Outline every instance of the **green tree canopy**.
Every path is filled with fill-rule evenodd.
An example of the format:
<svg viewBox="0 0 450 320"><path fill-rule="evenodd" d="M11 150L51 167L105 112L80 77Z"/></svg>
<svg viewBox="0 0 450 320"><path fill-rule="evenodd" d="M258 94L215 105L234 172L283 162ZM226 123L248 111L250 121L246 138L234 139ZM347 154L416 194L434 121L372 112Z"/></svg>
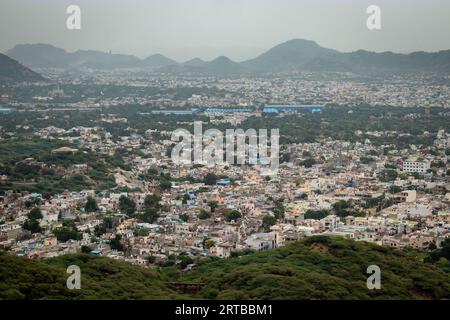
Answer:
<svg viewBox="0 0 450 320"><path fill-rule="evenodd" d="M136 204L133 200L128 197L124 195L122 195L119 199L119 208L120 212L129 216L133 216L136 210Z"/></svg>
<svg viewBox="0 0 450 320"><path fill-rule="evenodd" d="M40 209L41 208L36 207L32 209L31 209L27 216L30 219L35 220L42 219L43 217L42 213Z"/></svg>
<svg viewBox="0 0 450 320"><path fill-rule="evenodd" d="M91 196L88 196L84 209L85 209L85 212L95 212L99 210L96 199Z"/></svg>

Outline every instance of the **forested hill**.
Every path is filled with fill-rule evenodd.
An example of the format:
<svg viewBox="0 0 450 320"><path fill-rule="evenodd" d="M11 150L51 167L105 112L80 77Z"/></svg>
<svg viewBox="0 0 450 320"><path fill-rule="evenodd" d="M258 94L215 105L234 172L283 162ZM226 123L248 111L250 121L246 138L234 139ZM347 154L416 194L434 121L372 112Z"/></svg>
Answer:
<svg viewBox="0 0 450 320"><path fill-rule="evenodd" d="M213 259L199 263L195 270L183 272L173 267L147 269L111 259L82 254L65 256L41 261L33 261L0 252L0 299L171 299L182 298L231 299L450 299L450 275L430 264L422 262L416 254L403 252L362 242L326 237L313 237L274 250L243 255L228 259ZM75 264L81 268L81 290L67 290L66 285L66 267ZM381 290L368 290L366 284L367 275L366 270L369 265L378 265L381 270ZM185 293L173 287L173 283L198 284L201 289L196 292Z"/></svg>
<svg viewBox="0 0 450 320"><path fill-rule="evenodd" d="M45 81L45 79L39 74L22 65L15 60L7 56L0 53L0 83L30 82L36 82Z"/></svg>

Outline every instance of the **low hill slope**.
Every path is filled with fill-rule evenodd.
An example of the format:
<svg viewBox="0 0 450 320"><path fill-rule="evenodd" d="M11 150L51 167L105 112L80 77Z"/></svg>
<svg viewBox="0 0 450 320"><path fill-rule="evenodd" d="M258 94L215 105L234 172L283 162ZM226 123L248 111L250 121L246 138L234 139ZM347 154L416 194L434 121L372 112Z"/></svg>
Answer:
<svg viewBox="0 0 450 320"><path fill-rule="evenodd" d="M199 265L197 269L185 276L185 280L206 283L203 291L204 297L224 299L445 299L450 298L450 275L429 264L423 262L413 255L396 250L367 243L351 241L339 238L323 237L312 237L300 242L291 243L284 247L274 250L256 253L232 259L210 262ZM378 265L381 270L381 290L368 290L366 283L368 276L365 271L369 265Z"/></svg>
<svg viewBox="0 0 450 320"><path fill-rule="evenodd" d="M15 60L5 55L0 54L0 83L30 82L36 82L45 81L45 79L39 74L29 69L21 64Z"/></svg>
<svg viewBox="0 0 450 320"><path fill-rule="evenodd" d="M450 299L450 275L430 264L423 262L413 254L373 245L366 243L326 237L312 237L300 242L291 243L282 248L264 252L252 253L228 259L216 259L200 262L195 270L187 272L180 272L173 268L147 269L111 259L82 254L64 256L43 261L32 261L5 253L0 253L0 299L174 299L178 298L223 299ZM67 274L66 267L70 265L77 265L82 269L81 290L67 290L66 285ZM368 290L366 286L366 270L369 265L378 265L381 269L381 290ZM201 291L188 293L178 292L173 289L173 283L202 285Z"/></svg>

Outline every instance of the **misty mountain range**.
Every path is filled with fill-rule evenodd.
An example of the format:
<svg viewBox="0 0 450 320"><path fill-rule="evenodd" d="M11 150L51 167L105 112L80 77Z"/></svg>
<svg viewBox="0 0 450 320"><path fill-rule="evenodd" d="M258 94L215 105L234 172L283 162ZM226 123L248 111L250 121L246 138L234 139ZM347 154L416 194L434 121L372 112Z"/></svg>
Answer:
<svg viewBox="0 0 450 320"><path fill-rule="evenodd" d="M211 61L206 61L196 58L183 63L177 62L160 54L155 54L143 60L131 55L115 54L89 50L81 50L71 53L47 44L26 44L18 45L6 52L8 56L18 61L29 68L81 68L104 69L127 68L143 68L164 73L194 73L219 75L242 74L260 74L303 71L318 72L349 72L359 74L399 73L419 72L450 73L450 50L432 53L424 52L416 52L409 54L403 54L388 52L378 53L361 50L345 53L322 47L315 42L310 40L294 39L275 46L266 52L253 59L241 62L235 62L224 56L219 57Z"/></svg>

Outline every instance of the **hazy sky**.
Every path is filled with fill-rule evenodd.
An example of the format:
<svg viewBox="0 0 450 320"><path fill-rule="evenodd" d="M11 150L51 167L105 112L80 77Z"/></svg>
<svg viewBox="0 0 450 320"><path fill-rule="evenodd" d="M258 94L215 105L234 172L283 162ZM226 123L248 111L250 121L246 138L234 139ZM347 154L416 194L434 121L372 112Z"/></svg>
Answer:
<svg viewBox="0 0 450 320"><path fill-rule="evenodd" d="M197 56L208 60L219 55L226 55L235 60L251 58L277 44L293 38L301 38L314 40L323 46L344 51L363 49L375 51L411 52L420 50L431 51L450 49L450 0L211 0L0 0L0 51L4 52L19 43L48 43L72 51L79 49L91 49L131 54L143 57L156 53L161 53L178 60L186 60ZM366 9L371 3L381 7L382 31L369 31L366 27ZM66 27L66 7L72 3L81 7L81 30L70 31Z"/></svg>

